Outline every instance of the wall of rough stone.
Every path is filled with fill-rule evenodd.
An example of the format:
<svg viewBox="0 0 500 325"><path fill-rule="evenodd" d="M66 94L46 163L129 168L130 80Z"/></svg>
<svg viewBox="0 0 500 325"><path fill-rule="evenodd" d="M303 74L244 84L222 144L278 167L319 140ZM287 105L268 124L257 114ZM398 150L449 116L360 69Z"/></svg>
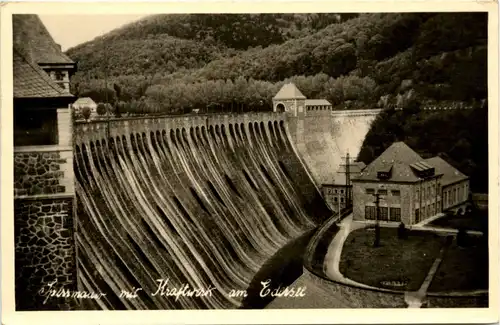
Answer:
<svg viewBox="0 0 500 325"><path fill-rule="evenodd" d="M71 290L75 290L76 281L73 222L72 212L73 206L73 198L39 199L34 200L26 199L18 199L14 201L15 217L15 240L16 310L64 310L73 307L75 303L67 299L60 300L51 298L43 305L43 292L47 292L49 283L57 281L53 288L65 288Z"/></svg>
<svg viewBox="0 0 500 325"><path fill-rule="evenodd" d="M72 150L54 150L52 151L27 151L15 152L14 157L14 193L15 197L19 197L39 195L45 195L66 193L66 194L74 192L72 184L73 177L72 172Z"/></svg>

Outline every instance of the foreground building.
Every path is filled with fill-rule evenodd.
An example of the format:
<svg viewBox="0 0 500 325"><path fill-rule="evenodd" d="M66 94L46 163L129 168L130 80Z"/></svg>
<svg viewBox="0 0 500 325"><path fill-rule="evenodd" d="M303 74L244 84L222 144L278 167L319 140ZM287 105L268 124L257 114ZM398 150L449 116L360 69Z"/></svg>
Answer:
<svg viewBox="0 0 500 325"><path fill-rule="evenodd" d="M380 199L378 220L385 222L404 223L408 225L416 224L436 214L448 209L452 209L464 204L468 200L469 186L469 178L453 167L439 156L428 159L424 159L403 142L395 142L362 171L358 177L352 179L353 187L353 220L376 220L376 193Z"/></svg>
<svg viewBox="0 0 500 325"><path fill-rule="evenodd" d="M44 303L45 297L39 292L48 292L48 284L53 283L53 289L74 289L76 285L76 263L73 224L73 212L75 196L73 165L72 125L70 104L76 100L69 92L69 78L76 65L60 50L37 15L13 15L13 86L14 132L14 189L15 255L15 282L16 310L47 310L69 309L72 303L70 299L49 299Z"/></svg>

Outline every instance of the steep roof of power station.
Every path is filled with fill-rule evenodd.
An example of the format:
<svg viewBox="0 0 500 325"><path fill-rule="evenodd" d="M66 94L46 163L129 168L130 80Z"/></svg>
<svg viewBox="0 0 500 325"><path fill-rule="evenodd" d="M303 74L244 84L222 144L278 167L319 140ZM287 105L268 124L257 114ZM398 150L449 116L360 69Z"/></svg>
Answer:
<svg viewBox="0 0 500 325"><path fill-rule="evenodd" d="M284 85L283 85L281 89L278 92L273 98L276 99L307 99L293 83L289 83Z"/></svg>
<svg viewBox="0 0 500 325"><path fill-rule="evenodd" d="M384 172L389 174L387 180L398 182L415 182L426 176L419 175L419 172L435 169L431 175L442 175L442 185L447 185L460 180L466 179L468 177L462 173L440 157L434 157L425 160L411 148L403 142L395 142L378 157L365 168L361 172L355 179L360 180L378 181L380 178L379 173Z"/></svg>
<svg viewBox="0 0 500 325"><path fill-rule="evenodd" d="M440 183L444 186L463 180L467 179L468 177L439 156L435 156L437 157L428 158L426 161L435 168L436 172L443 174L443 176Z"/></svg>

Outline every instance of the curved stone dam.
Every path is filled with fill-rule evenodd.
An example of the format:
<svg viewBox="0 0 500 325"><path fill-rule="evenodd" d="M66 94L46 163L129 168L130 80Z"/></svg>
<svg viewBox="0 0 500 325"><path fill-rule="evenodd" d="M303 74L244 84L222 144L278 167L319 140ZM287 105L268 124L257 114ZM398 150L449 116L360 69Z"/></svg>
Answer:
<svg viewBox="0 0 500 325"><path fill-rule="evenodd" d="M299 134L296 121L284 114L272 113L251 113L234 115L202 115L111 120L76 124L74 169L76 178L77 210L76 240L80 290L107 293L100 300L87 300L85 308L100 309L186 309L239 308L244 297L230 293L247 289L254 276L268 259L290 241L313 229L332 214L322 198L315 179L330 157L340 155L354 134L343 135L342 126L335 132L335 122L323 122L305 130L315 130L294 146ZM302 159L299 152L305 145L310 157ZM341 123L347 127L356 129L356 124ZM339 140L331 139L336 133ZM321 153L327 147L328 154ZM328 124L328 130L321 129Z"/></svg>

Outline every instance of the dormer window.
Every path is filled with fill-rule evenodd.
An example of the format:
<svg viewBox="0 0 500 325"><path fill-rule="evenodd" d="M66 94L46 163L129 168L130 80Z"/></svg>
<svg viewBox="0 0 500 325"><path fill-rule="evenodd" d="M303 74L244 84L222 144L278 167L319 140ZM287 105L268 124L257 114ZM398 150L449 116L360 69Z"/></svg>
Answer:
<svg viewBox="0 0 500 325"><path fill-rule="evenodd" d="M64 79L64 74L60 71L55 71L54 76L55 80L58 81L63 81Z"/></svg>
<svg viewBox="0 0 500 325"><path fill-rule="evenodd" d="M392 165L385 168L383 168L377 171L377 178L381 180L385 180L390 179L392 170Z"/></svg>
<svg viewBox="0 0 500 325"><path fill-rule="evenodd" d="M414 171L418 177L423 178L427 178L435 175L435 168L431 166L426 162L425 161L421 161L410 165L410 166Z"/></svg>

